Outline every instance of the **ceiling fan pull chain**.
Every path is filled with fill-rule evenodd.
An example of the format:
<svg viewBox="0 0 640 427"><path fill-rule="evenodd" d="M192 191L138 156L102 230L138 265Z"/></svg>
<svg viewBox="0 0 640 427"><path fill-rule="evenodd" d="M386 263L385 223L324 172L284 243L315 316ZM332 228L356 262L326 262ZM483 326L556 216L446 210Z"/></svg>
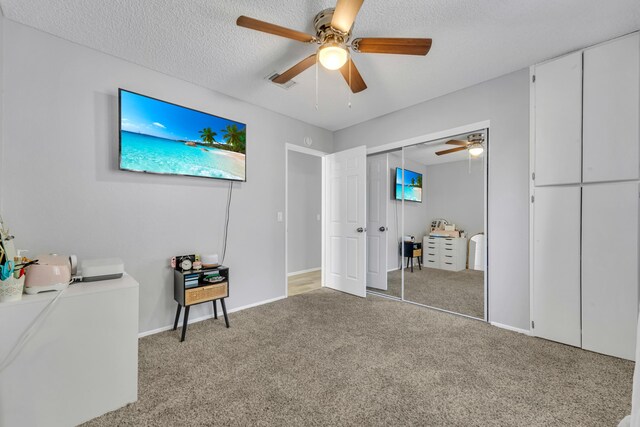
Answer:
<svg viewBox="0 0 640 427"><path fill-rule="evenodd" d="M348 55L349 75L349 81L348 100L348 107L350 110L352 106L351 99L352 92L351 67L352 62L351 58L351 54L349 50Z"/></svg>
<svg viewBox="0 0 640 427"><path fill-rule="evenodd" d="M319 55L316 55L315 76L315 108L317 112L319 109L319 84L318 79L319 81Z"/></svg>

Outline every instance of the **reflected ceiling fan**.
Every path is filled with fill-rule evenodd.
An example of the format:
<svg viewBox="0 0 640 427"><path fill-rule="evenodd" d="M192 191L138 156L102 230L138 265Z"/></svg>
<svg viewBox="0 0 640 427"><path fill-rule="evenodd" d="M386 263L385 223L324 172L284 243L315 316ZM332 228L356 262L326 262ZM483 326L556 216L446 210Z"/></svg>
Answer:
<svg viewBox="0 0 640 427"><path fill-rule="evenodd" d="M338 0L336 7L323 10L314 17L315 36L269 23L245 16L240 16L235 23L239 26L276 35L305 43L320 44L317 52L307 57L272 80L274 83L284 84L313 65L318 61L326 68L330 70L339 70L354 94L363 91L367 86L351 58L350 50L361 53L374 53L416 55L425 56L431 48L432 40L428 38L358 38L351 40L351 33L355 19L362 5L364 0Z"/></svg>
<svg viewBox="0 0 640 427"><path fill-rule="evenodd" d="M481 155L484 151L484 134L480 133L468 134L467 141L455 140L449 140L445 144L454 145L458 147L439 151L434 154L439 156L447 154L453 153L464 150L468 150L470 156L477 157Z"/></svg>

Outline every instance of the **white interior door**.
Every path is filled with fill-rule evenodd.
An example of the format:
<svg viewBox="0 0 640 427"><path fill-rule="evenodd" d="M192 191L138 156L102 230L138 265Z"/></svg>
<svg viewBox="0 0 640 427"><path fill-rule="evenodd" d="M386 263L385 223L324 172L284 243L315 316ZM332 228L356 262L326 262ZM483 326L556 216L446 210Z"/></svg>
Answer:
<svg viewBox="0 0 640 427"><path fill-rule="evenodd" d="M326 156L326 186L327 196L326 211L327 215L326 252L326 263L325 286L334 289L362 297L366 297L366 149L364 145L355 148L332 154Z"/></svg>
<svg viewBox="0 0 640 427"><path fill-rule="evenodd" d="M387 204L389 200L389 188L388 157L386 153L381 155L367 157L367 231L366 235L367 245L367 267L366 282L368 287L384 290L387 290L387 237L388 233L387 220Z"/></svg>
<svg viewBox="0 0 640 427"><path fill-rule="evenodd" d="M534 323L532 330L535 336L579 347L581 346L580 251L580 228L581 190L579 186L540 187L535 189L533 228L533 308L532 319Z"/></svg>

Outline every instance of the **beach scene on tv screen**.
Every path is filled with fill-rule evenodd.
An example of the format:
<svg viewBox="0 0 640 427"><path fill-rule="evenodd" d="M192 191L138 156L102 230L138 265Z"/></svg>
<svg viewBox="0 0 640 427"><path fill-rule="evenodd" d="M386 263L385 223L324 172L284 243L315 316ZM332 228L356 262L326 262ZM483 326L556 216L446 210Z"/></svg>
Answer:
<svg viewBox="0 0 640 427"><path fill-rule="evenodd" d="M420 202L422 201L422 174L407 170L404 170L404 200ZM402 169L398 168L396 174L396 199L401 200L402 198Z"/></svg>
<svg viewBox="0 0 640 427"><path fill-rule="evenodd" d="M120 168L133 171L185 175L244 181L246 172L246 125L241 123L200 112L122 90L120 99L121 105Z"/></svg>

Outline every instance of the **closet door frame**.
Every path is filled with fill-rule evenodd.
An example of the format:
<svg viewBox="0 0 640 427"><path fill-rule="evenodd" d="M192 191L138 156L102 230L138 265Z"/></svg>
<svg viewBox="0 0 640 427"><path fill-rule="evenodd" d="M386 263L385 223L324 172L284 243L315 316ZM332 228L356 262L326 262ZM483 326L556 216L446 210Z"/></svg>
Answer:
<svg viewBox="0 0 640 427"><path fill-rule="evenodd" d="M430 306L410 301L404 298L404 268L401 285L402 293L401 301L412 304L492 324L490 319L489 302L489 280L490 276L489 253L490 230L488 224L489 159L490 147L490 120L486 120L454 128L414 137L369 148L367 148L367 155L378 154L399 149L402 149L403 169L404 167L404 148L416 145L444 139L455 135L459 135L476 131L486 131L485 153L483 154L484 180L484 212L485 246L484 287L484 317L483 319ZM403 200L401 227L401 236L404 231L404 202ZM384 295L377 294L375 295L385 297ZM393 299L398 298L386 297Z"/></svg>

